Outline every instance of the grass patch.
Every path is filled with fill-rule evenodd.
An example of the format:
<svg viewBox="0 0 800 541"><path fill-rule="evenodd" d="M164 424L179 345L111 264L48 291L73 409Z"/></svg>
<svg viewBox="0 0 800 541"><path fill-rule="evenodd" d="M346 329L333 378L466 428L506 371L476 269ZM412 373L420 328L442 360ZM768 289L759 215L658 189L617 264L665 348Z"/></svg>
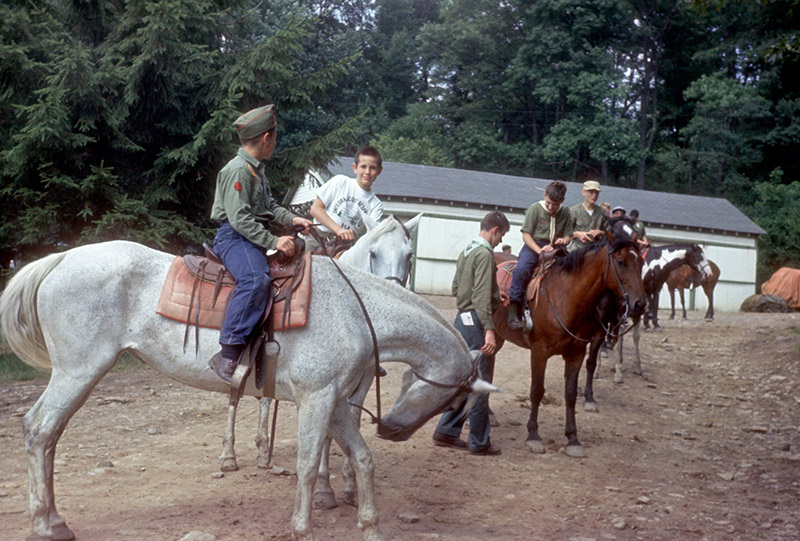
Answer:
<svg viewBox="0 0 800 541"><path fill-rule="evenodd" d="M22 362L16 355L9 351L0 353L0 383L7 383L37 379L43 379L48 380L50 376L50 372L36 369ZM146 366L129 353L125 352L121 356L112 370L113 373L122 373L129 372L141 369Z"/></svg>

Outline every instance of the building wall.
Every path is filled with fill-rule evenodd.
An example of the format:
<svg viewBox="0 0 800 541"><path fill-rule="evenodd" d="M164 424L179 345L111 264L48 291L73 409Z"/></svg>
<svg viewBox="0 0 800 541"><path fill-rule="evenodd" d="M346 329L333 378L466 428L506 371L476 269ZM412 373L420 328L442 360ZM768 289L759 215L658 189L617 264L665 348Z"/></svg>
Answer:
<svg viewBox="0 0 800 541"><path fill-rule="evenodd" d="M461 208L442 205L423 205L408 203L384 202L386 211L408 219L420 212L425 212L419 226L415 242L415 263L410 287L419 293L449 295L456 262L459 252L471 240L476 237L480 229L480 220L491 208ZM714 293L714 305L716 311L738 311L742 301L755 292L756 258L755 238L741 237L675 229L647 227L648 238L655 244L685 243L689 242L698 244L704 249L707 258L714 261L721 269L720 279ZM511 245L513 254L517 254L522 247L521 226L524 218L522 214L506 213L512 226L502 243ZM694 308L702 317L707 307L707 300L700 289L697 293L686 292L687 309ZM662 309L670 307L668 292L664 287L659 302ZM675 298L679 309L681 301Z"/></svg>

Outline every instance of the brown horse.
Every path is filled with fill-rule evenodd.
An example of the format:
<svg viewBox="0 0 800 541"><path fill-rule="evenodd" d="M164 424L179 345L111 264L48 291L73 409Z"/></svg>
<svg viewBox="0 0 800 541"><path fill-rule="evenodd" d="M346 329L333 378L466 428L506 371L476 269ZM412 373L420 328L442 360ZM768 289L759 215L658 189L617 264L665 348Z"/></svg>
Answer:
<svg viewBox="0 0 800 541"><path fill-rule="evenodd" d="M582 457L586 454L577 436L575 417L578 377L588 344L600 326L596 306L608 292L622 301L631 315L643 314L646 302L645 292L641 276L641 259L633 242L628 239L616 240L611 234L607 234L607 242L587 247L554 260L541 282L538 297L531 301L532 331L510 330L507 323L508 306L501 306L494 314L495 330L502 338L531 351L531 412L527 426L528 434L526 445L533 453L545 453L545 448L538 431L538 411L544 392L544 379L547 362L551 356L560 354L564 359L566 417L565 434L568 440L565 450L569 456ZM498 282L507 288L510 262L498 266ZM530 284L527 297L532 298L534 285Z"/></svg>
<svg viewBox="0 0 800 541"><path fill-rule="evenodd" d="M684 289L692 288L702 285L703 289L708 300L708 308L704 318L709 321L714 320L713 295L714 289L718 281L720 274L720 269L713 261L707 260L712 274L702 279L700 275L695 269L688 265L684 265L671 272L666 282L670 297L671 303L671 313L669 319L674 319L675 315L675 289L679 293L683 314L681 319L687 319L684 294Z"/></svg>

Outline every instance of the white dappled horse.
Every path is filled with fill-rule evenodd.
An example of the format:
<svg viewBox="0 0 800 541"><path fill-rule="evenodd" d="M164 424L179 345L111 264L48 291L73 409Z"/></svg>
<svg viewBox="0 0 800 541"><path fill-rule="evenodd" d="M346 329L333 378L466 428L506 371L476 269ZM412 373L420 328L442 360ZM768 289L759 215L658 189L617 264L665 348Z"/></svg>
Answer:
<svg viewBox="0 0 800 541"><path fill-rule="evenodd" d="M53 481L55 447L66 425L100 379L110 370L122 352L128 351L147 364L174 379L204 390L228 393L229 387L207 367L207 361L219 348L217 330L200 329L198 353L183 350L184 325L155 314L157 301L173 255L124 240L84 246L49 256L25 266L14 276L0 299L0 321L4 335L13 351L28 364L53 370L46 389L23 419L28 469L29 512L35 538L67 540L74 536L56 509ZM297 406L297 492L292 519L292 534L298 538L312 538L310 515L314 483L326 434L330 433L347 454L354 469L358 491L358 524L367 540L381 539L374 499L373 461L346 399L356 393L365 393L374 375L373 343L355 296L346 293L342 278L327 258L313 258L312 295L307 326L282 332L276 379L276 399L294 401ZM474 362L462 338L435 308L416 295L388 281L353 269L347 275L359 292L373 321L382 361L409 364L399 397L379 428L380 437L397 441L407 439L417 428L461 398L469 388L491 388L475 377ZM252 382L248 382L244 394L259 395ZM456 386L442 388L420 378Z"/></svg>
<svg viewBox="0 0 800 541"><path fill-rule="evenodd" d="M418 226L423 214L419 214L404 224L391 215L379 222L362 213L367 230L337 261L346 273L351 267L397 283L404 287L409 275L413 256L412 235ZM271 398L261 398L257 433L256 438L258 467L269 468L269 432L268 422ZM222 471L237 471L238 467L235 454L235 420L237 407L235 399L229 406L228 422L223 442L223 450L220 456L220 467ZM321 464L317 492L323 494L317 498L329 503L319 503L325 507L332 507L336 503L330 488L328 462L329 439L325 447ZM344 476L348 483L348 487L345 492L347 501L354 501L351 483L353 477L346 464ZM342 293L346 295L351 293L348 287L342 281Z"/></svg>

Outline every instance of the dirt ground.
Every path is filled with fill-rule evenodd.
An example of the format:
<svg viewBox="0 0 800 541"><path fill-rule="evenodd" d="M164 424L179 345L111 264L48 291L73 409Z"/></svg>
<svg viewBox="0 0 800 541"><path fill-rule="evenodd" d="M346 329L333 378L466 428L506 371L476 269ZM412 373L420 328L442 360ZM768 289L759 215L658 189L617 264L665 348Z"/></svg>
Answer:
<svg viewBox="0 0 800 541"><path fill-rule="evenodd" d="M704 323L701 312L691 312L689 321L668 321L663 313L664 332L643 334L641 343L644 377L635 376L627 360L624 383L614 385L606 358L594 390L600 413L578 412L578 431L588 456L582 460L565 456L562 360L550 359L546 401L540 416L540 434L549 443L546 455L532 455L525 447L530 377L527 351L507 344L497 357L495 383L505 390L490 399L501 426L492 429L492 441L504 450L499 457L480 457L431 445L434 418L409 441L397 444L377 439L372 425L362 427L375 461L377 501L382 532L388 540L434 539L453 540L518 539L557 540L800 539L800 349L800 314L719 313L714 323ZM191 531L205 532L221 540L288 539L297 478L257 469L255 443L257 401L243 398L238 425L239 472L220 474L217 466L226 415L226 396L194 390L148 369L106 376L68 426L57 448L55 490L60 512L80 540L178 540ZM45 381L0 385L0 538L21 539L28 535L25 456L20 420L45 386ZM313 510L314 531L319 539L357 540L356 509L344 504L333 510ZM293 471L296 452L295 411L291 404L281 403L276 442L276 464ZM397 395L402 366L387 365L389 374L382 382L384 412ZM427 298L450 318L454 317L454 300L446 297ZM340 452L332 460L335 490L341 496ZM373 393L365 403L374 410Z"/></svg>

